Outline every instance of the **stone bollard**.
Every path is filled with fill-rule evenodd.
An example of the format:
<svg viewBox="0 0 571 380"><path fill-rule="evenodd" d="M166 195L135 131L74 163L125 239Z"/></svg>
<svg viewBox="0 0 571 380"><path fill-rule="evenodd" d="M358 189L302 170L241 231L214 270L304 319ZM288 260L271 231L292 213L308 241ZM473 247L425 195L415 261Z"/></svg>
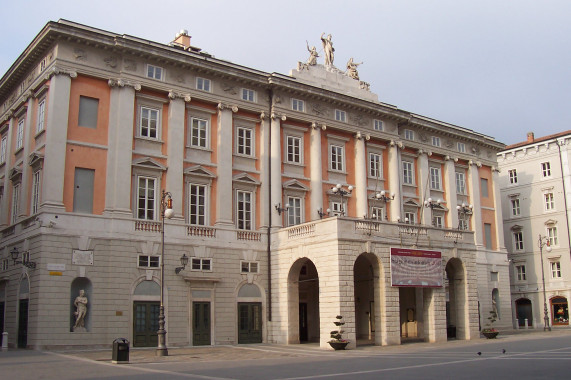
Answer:
<svg viewBox="0 0 571 380"><path fill-rule="evenodd" d="M519 322L518 318L516 318L515 321L515 328L516 330L520 329Z"/></svg>
<svg viewBox="0 0 571 380"><path fill-rule="evenodd" d="M7 351L8 349L8 332L3 332L2 335L2 345L1 347L2 351Z"/></svg>
<svg viewBox="0 0 571 380"><path fill-rule="evenodd" d="M528 319L526 319L528 318L524 319L524 323L525 329L528 329L529 328Z"/></svg>

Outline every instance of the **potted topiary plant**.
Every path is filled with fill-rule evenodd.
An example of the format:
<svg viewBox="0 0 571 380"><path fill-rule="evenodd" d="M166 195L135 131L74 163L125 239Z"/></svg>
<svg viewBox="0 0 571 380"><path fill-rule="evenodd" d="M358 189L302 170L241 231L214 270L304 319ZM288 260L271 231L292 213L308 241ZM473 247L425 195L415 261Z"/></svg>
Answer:
<svg viewBox="0 0 571 380"><path fill-rule="evenodd" d="M347 345L348 345L349 341L342 338L343 331L341 328L345 323L342 316L339 315L335 317L337 319L334 323L338 330L333 330L330 334L331 340L328 342L334 350L344 350Z"/></svg>
<svg viewBox="0 0 571 380"><path fill-rule="evenodd" d="M489 322L486 324L486 328L482 329L482 334L488 339L495 339L499 333L499 331L492 326L496 322L497 318L497 313L494 309L490 311L490 316L487 318Z"/></svg>

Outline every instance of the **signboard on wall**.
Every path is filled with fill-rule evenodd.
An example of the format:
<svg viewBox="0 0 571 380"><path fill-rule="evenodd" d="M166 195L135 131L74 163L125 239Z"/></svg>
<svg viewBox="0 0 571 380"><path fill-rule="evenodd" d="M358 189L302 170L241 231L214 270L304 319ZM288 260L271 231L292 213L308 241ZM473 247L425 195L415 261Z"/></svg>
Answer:
<svg viewBox="0 0 571 380"><path fill-rule="evenodd" d="M441 255L441 251L434 251L413 249L401 248L391 248L391 270L392 286L399 287L443 287L443 273Z"/></svg>

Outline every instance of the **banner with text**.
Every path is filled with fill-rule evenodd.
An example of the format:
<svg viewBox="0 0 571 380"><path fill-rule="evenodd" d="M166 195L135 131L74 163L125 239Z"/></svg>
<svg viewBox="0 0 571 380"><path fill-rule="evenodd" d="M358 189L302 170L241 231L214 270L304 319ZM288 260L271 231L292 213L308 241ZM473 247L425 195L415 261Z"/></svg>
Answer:
<svg viewBox="0 0 571 380"><path fill-rule="evenodd" d="M391 248L391 268L392 286L401 287L443 287L443 274L441 256L441 252L434 251L400 248Z"/></svg>

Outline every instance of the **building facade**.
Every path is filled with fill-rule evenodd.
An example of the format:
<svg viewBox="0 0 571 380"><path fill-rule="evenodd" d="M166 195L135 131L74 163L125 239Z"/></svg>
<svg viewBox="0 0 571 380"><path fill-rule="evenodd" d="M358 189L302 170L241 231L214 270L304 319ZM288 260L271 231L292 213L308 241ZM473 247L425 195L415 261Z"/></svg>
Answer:
<svg viewBox="0 0 571 380"><path fill-rule="evenodd" d="M332 50L327 65L318 64L313 54L288 75L266 73L218 59L192 46L187 32L181 32L167 45L62 21L48 23L0 81L0 188L1 232L0 313L11 347L107 346L117 337L127 337L134 346L156 346L161 298L165 307L167 346L238 344L261 342L280 343L319 342L325 348L336 317L342 315L350 347L364 341L380 345L398 344L404 339L438 341L453 337L472 340L492 309L499 312L497 327L511 328L508 266L503 239L496 153L505 147L494 139L463 128L417 115L379 101L366 82L360 81L355 63L343 71L334 67ZM164 219L165 208L172 209L173 219Z"/></svg>
<svg viewBox="0 0 571 380"><path fill-rule="evenodd" d="M510 279L514 325L521 328L565 327L569 325L568 299L571 295L571 283L568 278L571 271L569 227L569 205L571 182L569 169L571 130L561 133L536 139L533 133L528 134L527 141L509 146L498 154L498 164L501 170L500 181L504 220L504 235L509 254L510 266Z"/></svg>

